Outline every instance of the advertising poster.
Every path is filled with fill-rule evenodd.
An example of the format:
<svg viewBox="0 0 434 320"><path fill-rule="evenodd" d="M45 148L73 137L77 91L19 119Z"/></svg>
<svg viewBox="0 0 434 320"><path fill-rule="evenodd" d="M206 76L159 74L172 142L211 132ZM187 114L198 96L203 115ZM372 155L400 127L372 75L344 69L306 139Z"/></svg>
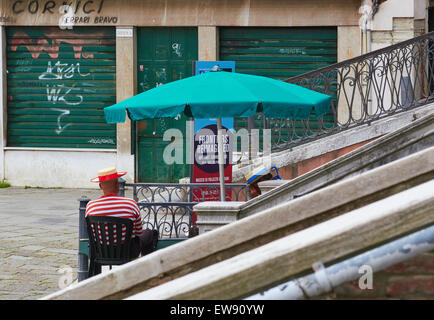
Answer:
<svg viewBox="0 0 434 320"><path fill-rule="evenodd" d="M218 149L217 132L217 126L216 119L195 119L194 132L194 154L193 177L193 183L219 183ZM223 136L222 134L224 157L224 177L225 183L232 183L232 141L233 135L231 130L233 129L233 118L223 118L222 121ZM200 189L195 189L194 194L195 198L206 201L219 200L220 188L210 189L205 187ZM226 188L226 198L231 198L231 191Z"/></svg>
<svg viewBox="0 0 434 320"><path fill-rule="evenodd" d="M194 161L192 173L192 183L219 183L218 149L217 132L217 123L216 119L194 119ZM232 143L234 122L234 118L222 118L223 140L223 146L225 163L224 168L224 183L232 183ZM211 71L217 65L221 70L235 72L235 61L195 61L195 73L198 74ZM204 187L193 191L194 198L201 201L214 201L219 200L220 194L220 188L211 189ZM226 197L229 201L231 197L231 190L226 189Z"/></svg>

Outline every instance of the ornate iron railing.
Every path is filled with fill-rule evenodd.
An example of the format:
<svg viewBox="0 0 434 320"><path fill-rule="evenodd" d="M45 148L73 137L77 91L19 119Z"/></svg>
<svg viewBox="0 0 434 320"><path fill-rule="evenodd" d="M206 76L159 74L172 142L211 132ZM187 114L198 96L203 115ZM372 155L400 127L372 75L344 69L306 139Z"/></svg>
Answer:
<svg viewBox="0 0 434 320"><path fill-rule="evenodd" d="M132 187L133 199L137 202L141 212L143 226L147 228L159 230L160 238L183 238L188 237L190 229L193 225L193 206L199 202L206 201L220 201L219 189L219 184L209 184L187 183L183 184L169 183L126 183L121 180L120 189L120 195L125 195L125 187ZM245 201L250 199L250 190L249 185L240 183L234 184L226 184L226 201Z"/></svg>
<svg viewBox="0 0 434 320"><path fill-rule="evenodd" d="M198 203L184 202L175 203L165 202L139 202L138 204L141 211L142 221L144 228L155 229L159 230L160 238L185 238L189 236L189 231L193 224L193 213L192 206Z"/></svg>
<svg viewBox="0 0 434 320"><path fill-rule="evenodd" d="M125 186L133 188L133 197L138 203L147 202L193 202L195 203L205 201L220 201L220 185L217 183L161 183L126 183ZM226 194L226 201L237 201L240 199L250 197L248 185L244 183L232 183L226 184L226 188L228 191Z"/></svg>
<svg viewBox="0 0 434 320"><path fill-rule="evenodd" d="M272 119L261 119L265 127L272 130L272 150L282 150L357 126L369 123L387 116L411 109L433 101L434 95L434 31L427 34L348 60L285 80L285 81L333 96L329 113L319 119L312 117L306 120Z"/></svg>

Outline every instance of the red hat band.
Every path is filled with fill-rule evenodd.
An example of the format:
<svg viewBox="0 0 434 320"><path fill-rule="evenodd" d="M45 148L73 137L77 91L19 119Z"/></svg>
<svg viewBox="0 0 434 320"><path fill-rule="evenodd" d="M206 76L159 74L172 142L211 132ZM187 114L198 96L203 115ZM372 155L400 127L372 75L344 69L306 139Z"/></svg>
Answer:
<svg viewBox="0 0 434 320"><path fill-rule="evenodd" d="M98 177L97 177L90 180L92 182L102 182L118 178L126 174L128 172L117 172L116 168L113 167L113 168L104 169L100 171L99 170Z"/></svg>

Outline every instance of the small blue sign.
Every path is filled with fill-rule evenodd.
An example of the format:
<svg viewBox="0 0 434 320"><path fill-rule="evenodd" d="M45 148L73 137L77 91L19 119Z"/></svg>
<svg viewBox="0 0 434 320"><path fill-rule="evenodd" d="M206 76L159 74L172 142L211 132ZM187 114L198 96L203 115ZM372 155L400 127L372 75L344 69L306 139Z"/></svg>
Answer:
<svg viewBox="0 0 434 320"><path fill-rule="evenodd" d="M205 73L210 71L217 66L220 70L230 72L235 72L235 61L195 61L195 75ZM216 119L194 119L194 133L196 134L198 130L210 124L216 124ZM229 130L233 130L234 124L234 118L222 118L222 126L226 127Z"/></svg>
<svg viewBox="0 0 434 320"><path fill-rule="evenodd" d="M235 72L235 61L195 61L195 75L211 71L215 66L218 66L220 70L230 72Z"/></svg>

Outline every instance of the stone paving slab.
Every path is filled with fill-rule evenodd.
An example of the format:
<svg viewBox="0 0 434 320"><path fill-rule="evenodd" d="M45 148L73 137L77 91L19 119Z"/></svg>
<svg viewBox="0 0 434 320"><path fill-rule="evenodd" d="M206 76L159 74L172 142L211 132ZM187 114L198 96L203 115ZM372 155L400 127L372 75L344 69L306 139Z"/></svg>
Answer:
<svg viewBox="0 0 434 320"><path fill-rule="evenodd" d="M75 250L63 249L47 248L42 251L44 251L56 253L67 254L72 255L76 255L77 253L77 251Z"/></svg>
<svg viewBox="0 0 434 320"><path fill-rule="evenodd" d="M72 271L72 281L76 281L78 268L78 200L83 194L93 200L101 195L100 191L95 189L44 189L12 187L0 189L0 300L34 300L59 290L66 272Z"/></svg>
<svg viewBox="0 0 434 320"><path fill-rule="evenodd" d="M33 252L35 251L39 251L43 249L44 249L46 248L42 246L32 245L28 245L30 246L26 246L19 248L24 251L29 251Z"/></svg>

